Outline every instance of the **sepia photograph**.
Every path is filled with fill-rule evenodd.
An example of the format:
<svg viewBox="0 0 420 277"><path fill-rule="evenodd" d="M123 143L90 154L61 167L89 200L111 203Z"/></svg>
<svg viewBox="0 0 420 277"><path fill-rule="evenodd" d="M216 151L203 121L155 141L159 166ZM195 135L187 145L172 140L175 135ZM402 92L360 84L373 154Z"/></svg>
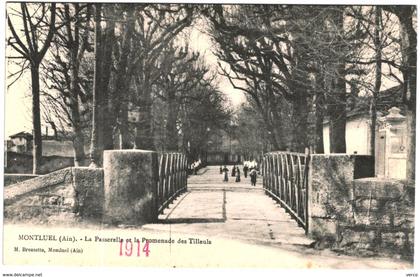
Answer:
<svg viewBox="0 0 420 277"><path fill-rule="evenodd" d="M57 266L73 269L83 267L108 268L287 269L302 270L300 274L312 274L313 269L334 270L369 270L370 274L383 270L392 270L393 275L416 277L415 220L417 31L417 5L384 3L342 4L293 3L287 2L251 3L53 2L11 2L4 3L3 130L4 148L2 224L2 276L58 276L42 270Z"/></svg>

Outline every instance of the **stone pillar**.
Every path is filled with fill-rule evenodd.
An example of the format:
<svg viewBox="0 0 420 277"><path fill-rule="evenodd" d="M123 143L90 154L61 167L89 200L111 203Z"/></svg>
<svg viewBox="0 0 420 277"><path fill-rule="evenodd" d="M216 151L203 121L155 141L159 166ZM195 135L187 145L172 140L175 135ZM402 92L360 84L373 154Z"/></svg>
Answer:
<svg viewBox="0 0 420 277"><path fill-rule="evenodd" d="M104 152L104 191L105 195L104 208L104 222L114 224L121 224L138 225L153 222L157 220L158 213L157 200L158 164L158 155L155 151L135 150L110 150Z"/></svg>
<svg viewBox="0 0 420 277"><path fill-rule="evenodd" d="M335 237L337 230L337 224L340 219L347 216L351 211L352 188L351 184L354 178L354 156L346 154L313 154L311 156L308 179L308 234L311 238L316 239L327 237Z"/></svg>
<svg viewBox="0 0 420 277"><path fill-rule="evenodd" d="M335 237L337 230L337 226L341 223L347 222L349 218L352 218L353 208L353 182L355 178L373 177L373 160L371 156L361 155L337 154L313 154L310 161L308 179L308 234L313 238L330 236Z"/></svg>
<svg viewBox="0 0 420 277"><path fill-rule="evenodd" d="M371 157L360 155L334 154L326 155L316 154L311 156L310 168L308 179L308 235L316 241L314 248L332 247L351 253L375 254L379 253L393 256L397 254L412 259L414 248L413 244L414 232L414 188L407 187L402 180L378 178L357 178L373 172L372 167ZM361 164L368 164L369 170L364 169Z"/></svg>
<svg viewBox="0 0 420 277"><path fill-rule="evenodd" d="M400 179L406 179L407 149L407 122L406 117L400 114L400 109L395 107L389 109L389 113L387 116L378 118L378 135L376 144L375 163L376 175L380 177Z"/></svg>

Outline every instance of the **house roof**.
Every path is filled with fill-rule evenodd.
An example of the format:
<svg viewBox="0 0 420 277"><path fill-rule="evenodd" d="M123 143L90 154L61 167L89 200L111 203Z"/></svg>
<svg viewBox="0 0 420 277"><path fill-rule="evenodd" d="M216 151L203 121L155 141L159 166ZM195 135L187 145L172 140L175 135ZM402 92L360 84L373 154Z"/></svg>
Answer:
<svg viewBox="0 0 420 277"><path fill-rule="evenodd" d="M16 138L25 138L31 140L33 139L33 135L27 132L21 131L23 132L20 132L10 136L11 139Z"/></svg>
<svg viewBox="0 0 420 277"><path fill-rule="evenodd" d="M402 87L401 85L395 86L385 90L381 91L378 95L376 106L377 106L377 111L380 115L384 115L388 114L388 110L393 107L397 107L401 109L401 113L404 114L405 112L402 99ZM347 106L346 114L347 118L351 118L359 116L365 116L370 114L370 110L371 96L365 96L361 97L357 97L350 100ZM328 123L329 119L327 117L325 121L324 119L324 124Z"/></svg>
<svg viewBox="0 0 420 277"><path fill-rule="evenodd" d="M403 107L402 94L402 89L403 89L401 85L395 86L385 90L379 92L376 105L377 111L383 114L387 114L389 109L393 107L397 107L404 111ZM355 98L354 108L347 111L349 115L369 113L370 110L371 96L366 97L359 97Z"/></svg>

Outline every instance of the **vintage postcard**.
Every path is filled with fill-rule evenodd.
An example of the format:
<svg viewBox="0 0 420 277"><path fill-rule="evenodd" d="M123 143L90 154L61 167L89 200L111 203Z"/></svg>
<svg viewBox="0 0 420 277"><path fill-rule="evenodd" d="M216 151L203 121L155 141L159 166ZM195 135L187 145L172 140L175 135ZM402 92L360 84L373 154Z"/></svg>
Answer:
<svg viewBox="0 0 420 277"><path fill-rule="evenodd" d="M335 4L252 3L234 4L209 3L29 2L4 3L4 120L2 276L43 276L43 271L32 267L184 268L302 269L309 275L312 269L363 269L390 270L400 276L417 276L415 265L415 181L417 50L417 5Z"/></svg>

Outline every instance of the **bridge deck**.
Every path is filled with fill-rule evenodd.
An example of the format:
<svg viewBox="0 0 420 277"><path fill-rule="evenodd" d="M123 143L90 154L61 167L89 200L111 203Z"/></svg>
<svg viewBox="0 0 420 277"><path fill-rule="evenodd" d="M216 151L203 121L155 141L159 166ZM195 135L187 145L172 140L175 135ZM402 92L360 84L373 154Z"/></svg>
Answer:
<svg viewBox="0 0 420 277"><path fill-rule="evenodd" d="M234 177L229 176L229 182L223 182L223 175L219 173L219 166L209 166L199 171L198 175L190 176L188 180L188 191L177 198L163 214L159 216L161 228L166 228L165 225L170 223L172 231L205 234L258 242L307 245L312 242L305 235L304 229L300 228L297 224L276 202L266 195L262 189L262 177L258 176L257 187L251 187L250 178L245 178L241 173L241 183L236 183ZM155 225L154 229L160 227Z"/></svg>
<svg viewBox="0 0 420 277"><path fill-rule="evenodd" d="M234 178L229 176L229 183L224 182L217 166L209 166L199 171L198 175L188 177L188 191L179 196L159 217L159 223L143 225L142 229L155 231L162 233L192 234L201 238L221 239L214 242L224 241L224 251L220 253L219 249L207 248L201 252L192 251L189 256L179 257L184 263L188 262L192 266L197 266L194 261L198 259L204 259L205 265L221 266L226 265L271 266L287 268L309 268L313 267L354 269L359 268L370 268L395 269L410 268L410 263L403 261L377 257L367 258L340 255L329 250L317 250L307 247L312 241L306 237L304 231L276 202L266 195L262 189L262 177L258 176L257 187L251 187L249 178L244 178L242 173L240 183L235 183ZM249 255L245 253L254 253Z"/></svg>

